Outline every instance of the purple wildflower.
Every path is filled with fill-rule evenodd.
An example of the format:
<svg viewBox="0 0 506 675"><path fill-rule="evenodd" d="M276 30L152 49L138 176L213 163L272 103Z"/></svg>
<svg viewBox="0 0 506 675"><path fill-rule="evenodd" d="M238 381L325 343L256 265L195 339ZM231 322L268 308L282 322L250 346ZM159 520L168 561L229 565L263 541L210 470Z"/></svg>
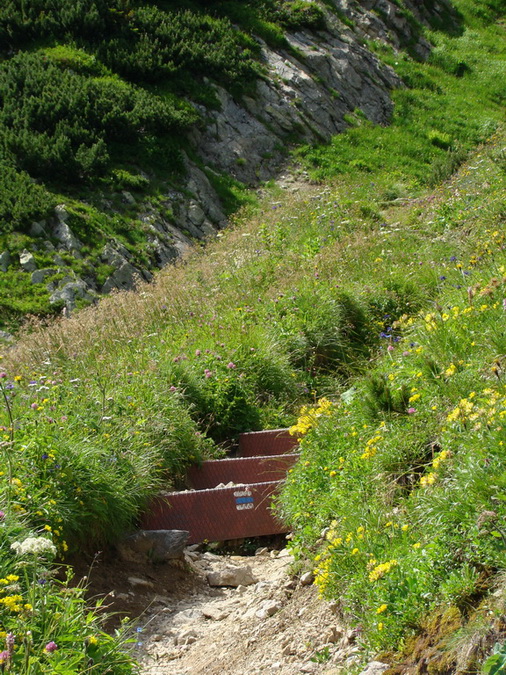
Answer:
<svg viewBox="0 0 506 675"><path fill-rule="evenodd" d="M51 653L57 650L58 648L57 644L53 641L51 641L46 644L45 648L44 648L46 652Z"/></svg>
<svg viewBox="0 0 506 675"><path fill-rule="evenodd" d="M8 651L9 655L13 655L12 654L14 650L15 637L13 633L11 632L6 635L6 644Z"/></svg>

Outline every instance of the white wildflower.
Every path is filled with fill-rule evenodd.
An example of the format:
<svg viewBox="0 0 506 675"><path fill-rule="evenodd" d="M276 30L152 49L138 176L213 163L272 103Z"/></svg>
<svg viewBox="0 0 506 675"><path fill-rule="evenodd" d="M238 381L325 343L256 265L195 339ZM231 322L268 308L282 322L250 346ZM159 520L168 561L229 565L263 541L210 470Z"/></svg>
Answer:
<svg viewBox="0 0 506 675"><path fill-rule="evenodd" d="M56 548L50 540L44 537L30 537L21 542L15 542L10 546L16 553L18 555L32 554L37 556L47 554L56 555Z"/></svg>

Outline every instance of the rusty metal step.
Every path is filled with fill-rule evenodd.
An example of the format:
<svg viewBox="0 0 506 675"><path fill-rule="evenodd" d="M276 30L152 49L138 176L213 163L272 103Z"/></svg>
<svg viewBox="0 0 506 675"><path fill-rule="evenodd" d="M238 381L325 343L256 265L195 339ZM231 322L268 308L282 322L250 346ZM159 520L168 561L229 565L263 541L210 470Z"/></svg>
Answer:
<svg viewBox="0 0 506 675"><path fill-rule="evenodd" d="M281 455L276 455L252 457L243 457L204 461L201 465L191 467L187 474L187 483L190 488L197 490L216 488L220 483L227 484L231 482L248 484L252 483L280 481L284 479L288 470L294 465L300 455L294 453L289 453Z"/></svg>
<svg viewBox="0 0 506 675"><path fill-rule="evenodd" d="M143 519L142 528L150 530L168 529L187 530L190 534L188 544L199 543L205 541L221 541L282 533L286 533L289 529L274 516L270 508L274 493L280 488L282 481L273 481L240 486L163 494L158 496L151 505L149 512Z"/></svg>
<svg viewBox="0 0 506 675"><path fill-rule="evenodd" d="M267 430L244 433L239 436L239 456L243 457L254 456L278 455L292 452L298 447L298 439L290 435L288 429L285 428L281 429Z"/></svg>
<svg viewBox="0 0 506 675"><path fill-rule="evenodd" d="M287 428L241 434L239 440L239 457L207 461L190 469L187 476L189 485L194 489L181 492L162 493L154 499L142 521L142 528L149 530L169 529L190 531L189 544L206 541L220 541L284 533L289 529L273 514L271 507L274 494L280 489L287 472L299 458L294 451L298 441L289 435ZM235 483L233 486L217 488L218 484Z"/></svg>

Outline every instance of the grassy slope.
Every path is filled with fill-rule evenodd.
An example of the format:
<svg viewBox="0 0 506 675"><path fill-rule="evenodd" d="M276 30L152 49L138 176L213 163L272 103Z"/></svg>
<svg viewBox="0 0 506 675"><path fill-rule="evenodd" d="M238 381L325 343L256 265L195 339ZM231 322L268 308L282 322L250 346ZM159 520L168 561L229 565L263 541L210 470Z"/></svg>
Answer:
<svg viewBox="0 0 506 675"><path fill-rule="evenodd" d="M296 530L296 546L302 555L319 556L318 584L330 596L346 590L343 612L362 625L371 650L396 646L401 636L419 624L427 610L439 605L456 607L458 624L480 592L486 594L503 566L500 492L485 479L491 470L500 488L502 460L500 422L489 423L490 399L501 416L504 340L501 330L504 252L502 240L505 202L504 133L485 134L500 116L500 106L488 97L480 82L504 66L504 54L495 46L501 28L477 23L459 38L445 38L445 51L475 55L474 70L456 81L437 65L411 67L438 82L440 102L447 101L442 139L429 134L435 124L430 109L408 128L403 118L415 119L406 106L390 131L396 140L402 129L403 169L394 168L387 130L360 125L341 140L386 168L373 173L356 164L332 186L311 188L299 198L274 195L262 211L240 221L203 252L162 273L139 293L120 294L47 329L33 327L3 359L2 389L8 403L3 420L4 521L1 560L4 576L16 570L9 542L30 532L49 537L60 550L112 542L133 522L138 510L162 479L176 478L186 463L215 452L214 445L244 429L292 423L301 404L325 395L334 401L304 442L304 458L287 487L282 508ZM423 147L448 171L456 157L436 145L446 142L451 117L461 121L459 141L471 144L480 138L474 119L465 117L468 104L475 111L481 99L483 145L453 181L429 193L423 187L429 169ZM66 620L57 625L34 619L29 610L12 613L6 606L1 618L5 630L34 631L40 654L46 641L66 642L82 663L87 653L74 647L84 635ZM43 600L39 588L25 581L21 590L37 605ZM432 96L427 89L412 92L415 106ZM369 572L394 559L398 562L376 572L378 584L369 580ZM476 403L471 424L463 398ZM484 511L495 512L478 527L476 522ZM50 667L47 654L42 654L40 672ZM465 515L459 506L462 493L467 497ZM356 397L343 395L354 382ZM336 160L332 143L328 163ZM322 545L320 533L331 526Z"/></svg>
<svg viewBox="0 0 506 675"><path fill-rule="evenodd" d="M142 268L156 267L146 228L138 214L153 210L172 223L175 218L166 205L167 190L185 188L183 152L191 152L186 137L192 125L203 123L194 105L219 106L211 82L221 84L238 97L250 88L263 71L258 44L249 33L263 37L270 44L287 47L283 28L320 27L323 15L319 7L291 0L235 3L222 2L202 3L190 0L150 3L134 0L57 0L49 7L42 1L7 0L0 9L0 220L0 252L10 251L11 263L0 286L0 328L15 329L27 314L42 316L60 312L61 305L51 305L46 284L31 284L29 276L19 268L18 255L26 248L33 252L38 267L55 270L45 282L57 282L73 273L95 280L99 289L112 270L99 259L105 244L114 238L129 250L133 263ZM32 224L53 218L56 204L65 204L71 227L84 246L81 258L63 254L64 263L54 263L54 254L41 245L41 237L31 232ZM244 186L224 175L215 179L225 210L236 208L248 201ZM125 202L124 189L134 195L135 203Z"/></svg>

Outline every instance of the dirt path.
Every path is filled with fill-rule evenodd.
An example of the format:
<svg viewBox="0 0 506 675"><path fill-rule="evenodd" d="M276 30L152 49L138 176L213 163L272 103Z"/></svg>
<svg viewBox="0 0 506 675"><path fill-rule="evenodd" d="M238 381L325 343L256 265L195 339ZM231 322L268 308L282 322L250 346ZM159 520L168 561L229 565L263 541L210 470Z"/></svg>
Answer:
<svg viewBox="0 0 506 675"><path fill-rule="evenodd" d="M349 672L360 657L359 648L354 641L354 635L341 629L332 605L320 599L314 586L304 585L288 574L293 560L286 550L270 551L265 549L254 557L232 556L219 556L209 553L189 552L187 560L198 580L192 592L180 599L157 604L144 617L138 653L143 675L251 675L270 672L288 675L299 673L320 673L326 675ZM207 580L208 573L221 573L226 568L233 575L242 575L249 584L236 587L212 587ZM248 567L254 579L247 580Z"/></svg>

